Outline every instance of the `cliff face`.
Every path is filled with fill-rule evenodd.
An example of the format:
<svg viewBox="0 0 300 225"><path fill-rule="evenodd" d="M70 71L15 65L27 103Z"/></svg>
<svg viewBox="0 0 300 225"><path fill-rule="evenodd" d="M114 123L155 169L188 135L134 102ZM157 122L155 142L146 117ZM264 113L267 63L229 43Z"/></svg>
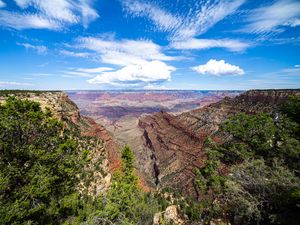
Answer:
<svg viewBox="0 0 300 225"><path fill-rule="evenodd" d="M77 140L81 149L89 150L89 157L92 159L85 169L85 177L82 177L83 182L81 182L79 187L80 191L84 191L92 195L97 195L105 191L110 184L111 173L113 169L119 166L120 158L118 147L104 127L98 124L91 118L81 116L78 108L76 104L70 100L67 94L63 92L22 92L16 92L9 95L13 95L21 99L26 99L39 102L43 111L47 108L51 111L54 117L64 122L65 128L71 130L73 135ZM4 95L0 95L0 103L5 101L8 95Z"/></svg>
<svg viewBox="0 0 300 225"><path fill-rule="evenodd" d="M153 185L157 185L161 187L171 187L176 190L192 196L196 195L193 185L194 174L193 169L202 165L205 158L203 151L203 145L205 140L208 136L212 136L216 141L220 139L218 132L219 125L227 118L237 113L242 112L253 114L261 112L275 113L279 105L286 100L289 95L300 95L300 90L252 90L244 93L234 98L226 98L219 102L189 112L183 113L177 116L162 112L140 118L139 122L139 126L144 130L143 137L146 154L150 152L152 164L151 163L152 170L151 175L153 179L149 182Z"/></svg>

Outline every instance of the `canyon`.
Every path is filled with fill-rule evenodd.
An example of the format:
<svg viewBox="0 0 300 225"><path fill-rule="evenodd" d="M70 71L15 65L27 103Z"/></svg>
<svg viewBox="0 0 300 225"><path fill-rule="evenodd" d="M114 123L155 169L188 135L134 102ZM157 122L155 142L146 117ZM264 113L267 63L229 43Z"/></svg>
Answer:
<svg viewBox="0 0 300 225"><path fill-rule="evenodd" d="M14 94L23 99L38 101L43 109L49 108L54 116L65 123L66 127L77 132L82 148L90 151L92 160L86 169L91 176L88 185L81 184L81 190L97 195L105 191L109 185L112 172L120 166L120 149L126 144L131 147L135 155L135 167L140 179L140 186L145 190L151 190L168 188L192 197L197 197L197 193L194 187L194 169L202 166L206 159L204 151L205 140L210 136L215 142L220 143L228 138L219 129L220 124L231 116L241 112L252 114L263 112L270 113L275 119L279 106L291 95L300 95L300 90L253 90L245 92L233 91L110 91L92 91L52 92L30 92ZM95 166L102 166L103 172L96 171ZM0 103L5 100L8 96L0 96Z"/></svg>
<svg viewBox="0 0 300 225"><path fill-rule="evenodd" d="M136 157L136 168L144 186L151 189L162 188L168 188L186 195L196 197L197 193L194 187L194 169L202 166L205 159L204 149L204 143L208 136L219 143L226 138L219 130L219 125L229 117L240 112L252 114L263 112L270 113L275 115L279 105L290 95L300 95L300 90L252 90L244 93L237 91L200 92L194 91L159 91L150 92L144 91L114 92L68 92L69 97L79 106L82 114L92 117L96 122L102 124L108 131L120 147L127 144L133 149Z"/></svg>

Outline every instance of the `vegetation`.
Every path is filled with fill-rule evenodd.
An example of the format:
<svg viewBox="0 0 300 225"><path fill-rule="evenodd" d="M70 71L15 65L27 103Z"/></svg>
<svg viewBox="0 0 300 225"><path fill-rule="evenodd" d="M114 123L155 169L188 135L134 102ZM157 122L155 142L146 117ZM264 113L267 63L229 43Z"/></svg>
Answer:
<svg viewBox="0 0 300 225"><path fill-rule="evenodd" d="M154 213L162 209L157 200L151 193L143 193L138 185L138 179L134 170L134 156L132 150L126 145L122 152L122 168L113 175L111 187L108 192L96 198L92 198L87 195L79 195L78 187L79 178L83 178L84 166L90 159L88 155L89 151L80 148L76 137L77 133L64 129L64 123L51 117L51 112L47 110L43 112L38 103L27 100L21 100L14 97L9 97L4 105L0 105L0 218L1 224L151 224ZM104 171L98 165L100 171Z"/></svg>
<svg viewBox="0 0 300 225"><path fill-rule="evenodd" d="M132 150L126 145L122 151L122 167L113 174L109 190L101 195L94 198L78 191L79 182L85 182L85 165L91 161L88 149L83 149L81 141L78 137L79 131L72 127L66 129L64 123L53 118L49 110L42 111L38 103L27 100L21 100L14 97L8 97L6 102L0 106L0 224L83 224L87 225L106 224L152 224L154 213L163 211L170 203L179 205L182 212L192 221L203 221L207 223L214 219L220 218L224 221L229 221L233 224L296 224L300 219L300 134L299 113L300 97L291 97L282 107L281 111L273 115L266 114L248 115L243 113L233 116L222 124L221 130L228 140L222 144L216 144L210 137L205 142L207 159L204 166L195 170L195 185L198 195L197 200L190 198L184 198L173 193L146 193L141 190L134 166L134 156ZM101 173L105 173L100 163L94 166ZM162 224L167 224L163 217Z"/></svg>
<svg viewBox="0 0 300 225"><path fill-rule="evenodd" d="M18 95L22 95L26 96L28 94L33 94L38 95L44 93L45 93L45 91L39 90L22 90L19 89L15 90L0 90L0 96ZM47 92L51 93L60 92L62 91L57 91L53 90L53 91L48 90Z"/></svg>
<svg viewBox="0 0 300 225"><path fill-rule="evenodd" d="M153 215L161 209L157 199L150 193L143 193L138 184L138 179L135 174L133 165L134 157L132 150L127 146L125 146L122 151L122 168L113 175L112 184L108 192L105 196L101 196L96 200L99 204L95 209L94 213L88 216L88 224L96 224L100 221L109 224L152 224Z"/></svg>
<svg viewBox="0 0 300 225"><path fill-rule="evenodd" d="M221 129L226 135L232 138L228 141L220 145L216 144L209 138L206 143L207 160L204 167L195 171L196 176L195 182L199 195L198 203L202 205L202 210L198 211L201 217L207 222L214 218L221 218L230 220L233 224L297 224L299 220L300 206L300 182L299 178L300 146L299 127L300 101L300 97L291 97L282 107L281 112L272 116L267 114L249 115L242 113L236 115L230 118L222 124Z"/></svg>
<svg viewBox="0 0 300 225"><path fill-rule="evenodd" d="M0 220L2 224L47 224L58 223L72 213L75 204L79 197L75 189L75 185L77 181L76 175L81 170L84 160L78 151L77 145L76 141L66 134L62 132L63 128L63 124L52 117L49 111L43 112L38 103L26 100L23 101L10 96L4 105L0 105L0 204Z"/></svg>

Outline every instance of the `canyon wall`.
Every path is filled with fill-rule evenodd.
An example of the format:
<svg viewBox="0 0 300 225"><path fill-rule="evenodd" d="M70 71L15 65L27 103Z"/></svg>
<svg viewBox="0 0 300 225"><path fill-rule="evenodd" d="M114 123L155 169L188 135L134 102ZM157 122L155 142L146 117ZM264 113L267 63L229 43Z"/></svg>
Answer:
<svg viewBox="0 0 300 225"><path fill-rule="evenodd" d="M203 147L205 139L210 136L217 141L221 139L218 129L220 124L229 117L237 113L242 112L253 114L263 112L275 114L278 109L279 105L287 99L289 95L300 95L300 90L251 90L233 98L227 97L220 101L176 116L168 113L161 112L139 118L139 125L143 132L143 142L145 154L150 156L145 163L141 162L139 163L151 166L143 171L152 171L145 177L153 177L149 182L150 185L162 188L170 187L173 189L191 196L195 196L196 194L193 184L195 167L201 167L205 158Z"/></svg>

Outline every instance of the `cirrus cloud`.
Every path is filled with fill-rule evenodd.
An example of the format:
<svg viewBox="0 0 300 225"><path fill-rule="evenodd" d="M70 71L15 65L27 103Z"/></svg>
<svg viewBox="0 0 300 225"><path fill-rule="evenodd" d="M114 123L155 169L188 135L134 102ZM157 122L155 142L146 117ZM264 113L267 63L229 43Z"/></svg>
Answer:
<svg viewBox="0 0 300 225"><path fill-rule="evenodd" d="M27 43L18 43L16 44L24 47L27 49L31 49L37 52L37 53L42 55L47 53L48 52L48 48L46 46L40 45L34 45Z"/></svg>
<svg viewBox="0 0 300 225"><path fill-rule="evenodd" d="M0 8L5 7L7 5L1 0L0 1Z"/></svg>
<svg viewBox="0 0 300 225"><path fill-rule="evenodd" d="M44 29L57 30L65 28L67 26L81 23L86 28L90 22L98 18L99 16L95 9L92 8L90 0L68 1L70 0L15 0L15 2L18 7L14 12L2 9L0 11L0 26L8 27L20 30L25 29ZM2 5L2 7L6 5ZM1 9L1 2L0 7Z"/></svg>
<svg viewBox="0 0 300 225"><path fill-rule="evenodd" d="M0 87L4 87L8 86L6 87L15 86L29 86L33 84L29 83L17 82L9 81L0 81Z"/></svg>
<svg viewBox="0 0 300 225"><path fill-rule="evenodd" d="M200 74L206 74L214 76L218 76L235 75L241 75L245 74L244 70L242 69L238 66L227 63L223 60L219 60L219 61L214 59L210 59L206 64L197 66L196 67L192 67L192 69Z"/></svg>
<svg viewBox="0 0 300 225"><path fill-rule="evenodd" d="M250 43L239 40L229 39L200 39L192 38L187 40L174 42L171 45L172 48L183 50L201 49L220 48L224 48L230 50L228 51L237 52L243 51L252 45Z"/></svg>
<svg viewBox="0 0 300 225"><path fill-rule="evenodd" d="M144 17L152 21L158 30L170 32L169 37L172 40L185 40L203 34L217 23L229 15L233 14L238 8L246 2L246 0L237 0L233 1L229 0L211 1L202 1L197 3L194 1L183 3L179 1L171 1L178 10L172 13L159 6L164 5L164 0L149 1L149 0L142 1L138 0L123 0L122 3L124 11L129 15L136 17Z"/></svg>
<svg viewBox="0 0 300 225"><path fill-rule="evenodd" d="M100 56L102 62L111 64L116 65L120 65L125 66L131 64L139 64L144 63L147 61L154 60L167 61L176 60L176 57L166 56L162 51L162 47L156 44L149 40L130 40L126 39L120 40L116 40L113 38L106 38L86 37L82 37L77 39L77 46L80 48L95 52Z"/></svg>
<svg viewBox="0 0 300 225"><path fill-rule="evenodd" d="M290 26L291 27L300 26L300 2L296 0L277 0L266 6L261 7L252 11L247 19L247 24L244 28L239 31L249 33L254 33L261 34L271 32L279 32L284 31L286 27Z"/></svg>

